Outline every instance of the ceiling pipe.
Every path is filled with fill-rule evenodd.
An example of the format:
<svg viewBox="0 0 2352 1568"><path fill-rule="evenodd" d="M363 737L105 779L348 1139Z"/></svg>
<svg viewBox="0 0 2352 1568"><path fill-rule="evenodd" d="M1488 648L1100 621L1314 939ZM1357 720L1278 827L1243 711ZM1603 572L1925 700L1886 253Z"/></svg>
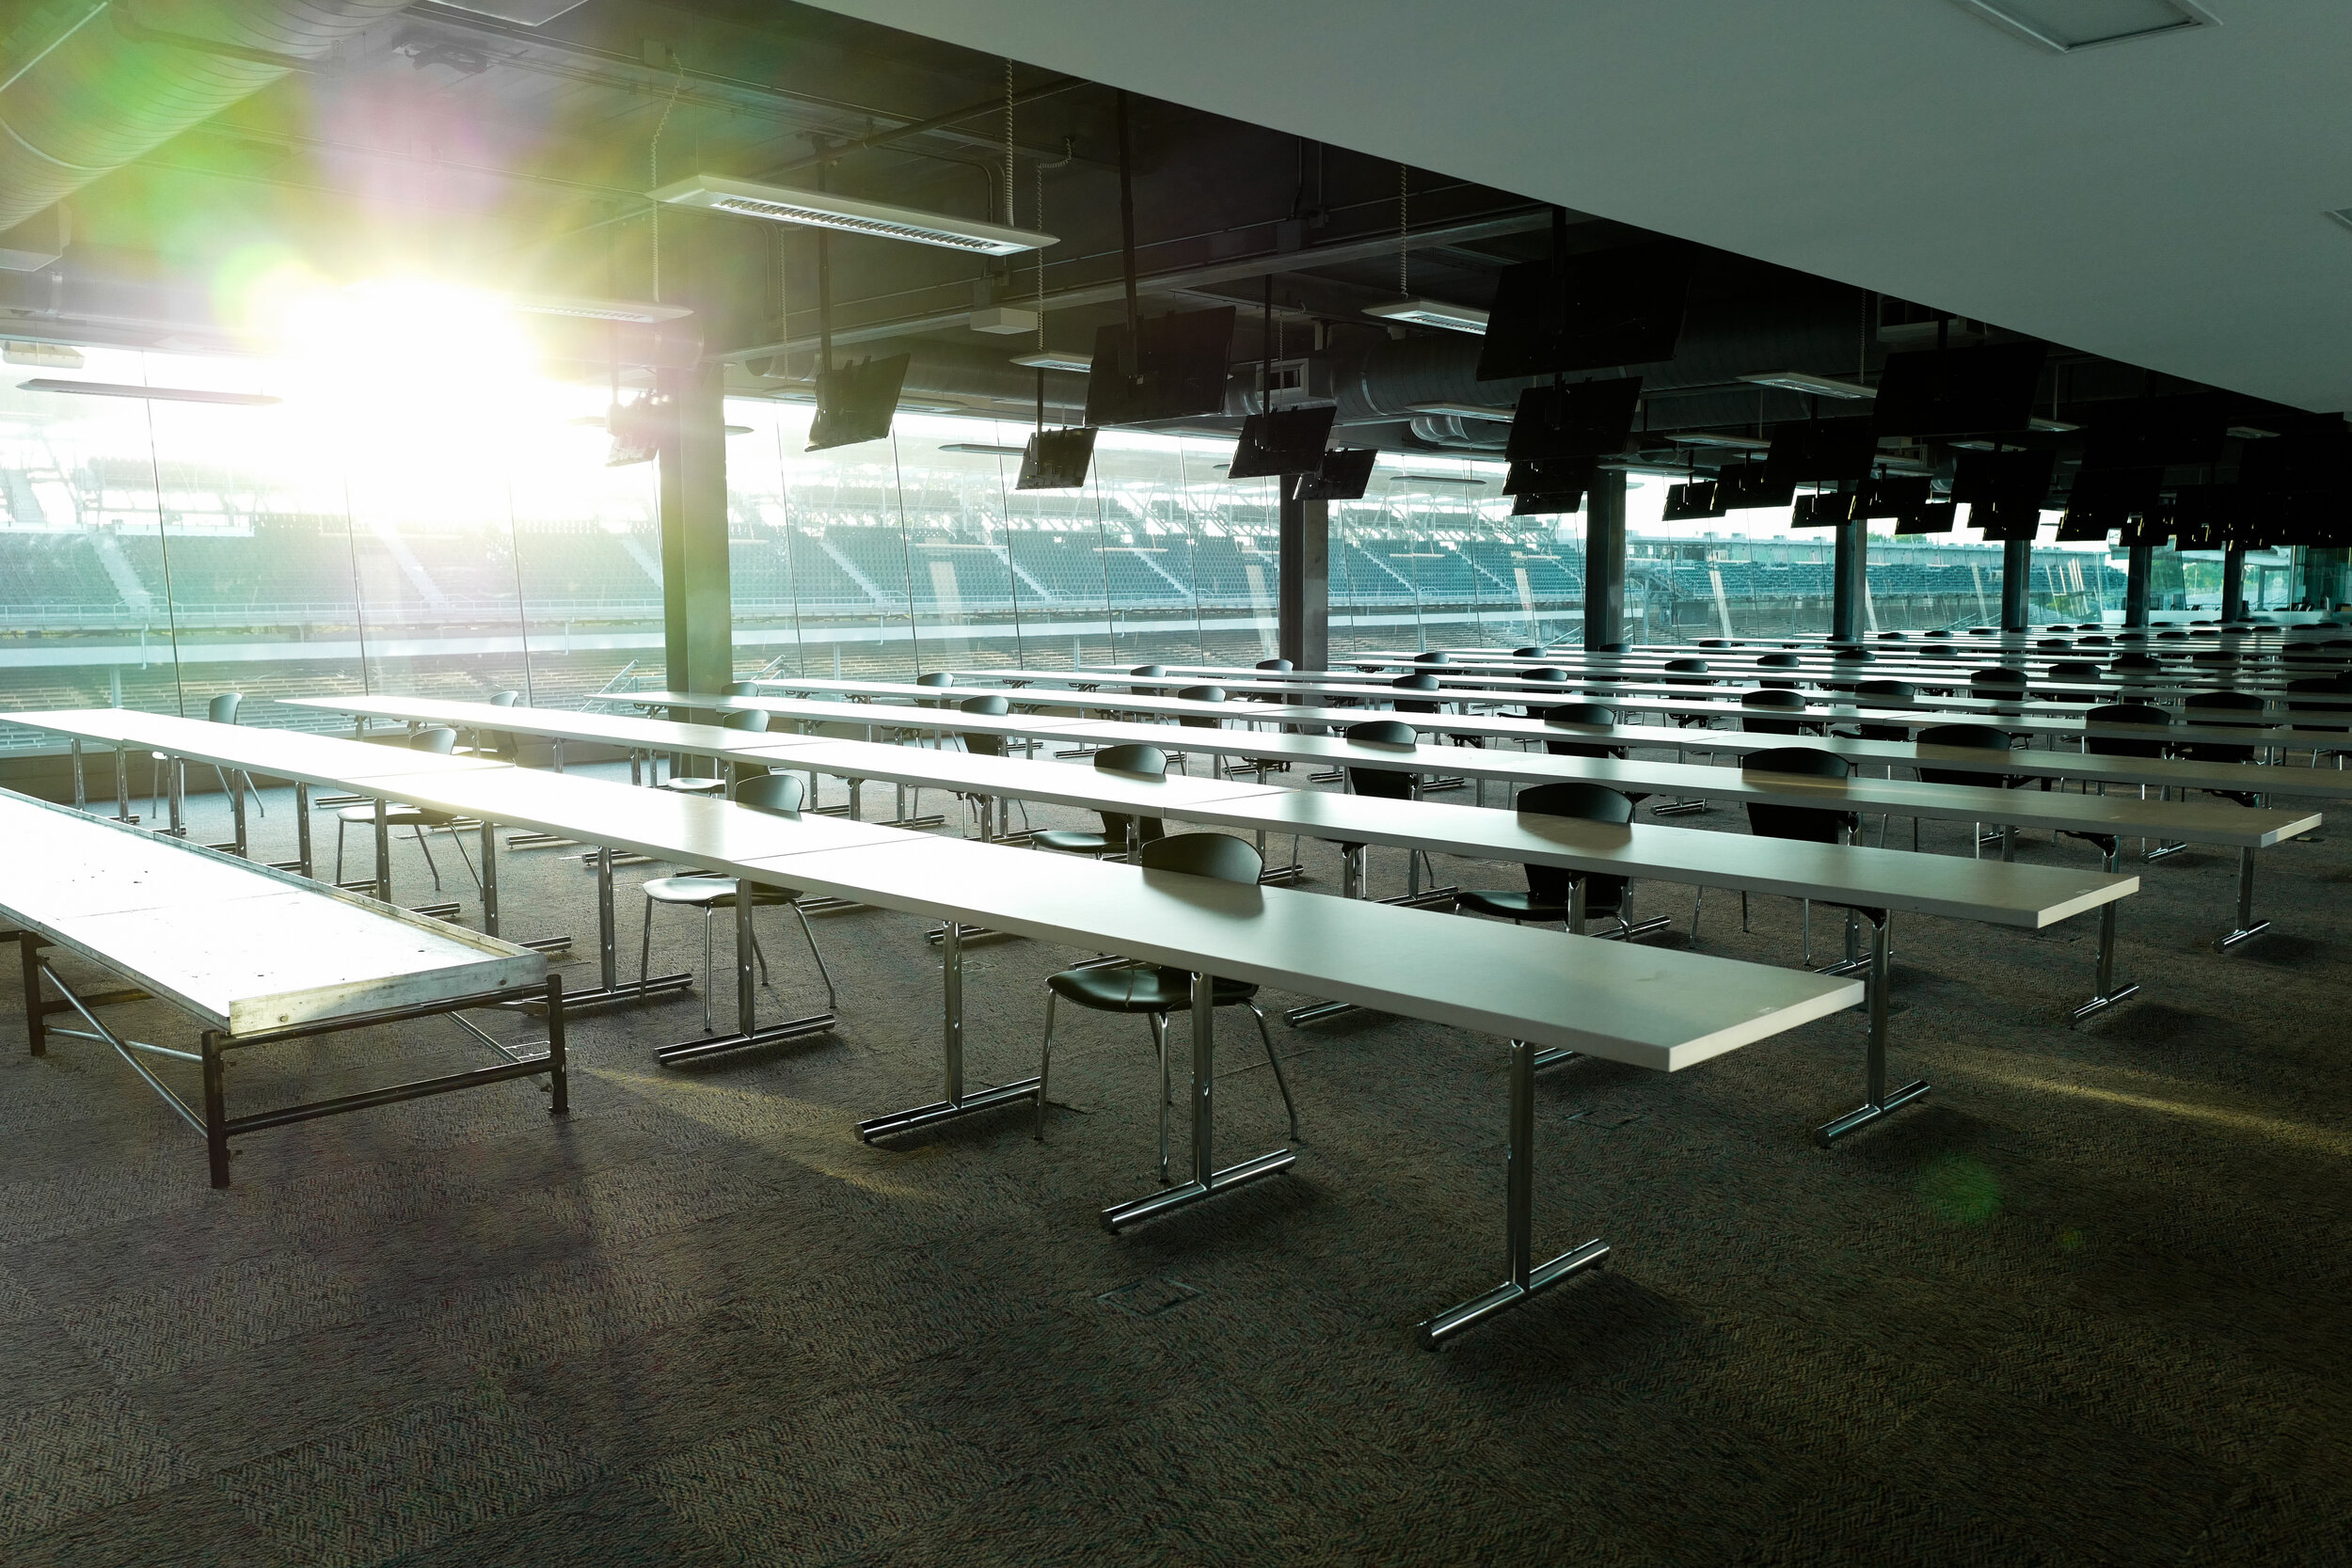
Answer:
<svg viewBox="0 0 2352 1568"><path fill-rule="evenodd" d="M45 51L0 93L0 230L14 228L63 198L290 73L324 58L336 44L403 10L408 0L153 0L142 17L132 21L116 0Z"/></svg>

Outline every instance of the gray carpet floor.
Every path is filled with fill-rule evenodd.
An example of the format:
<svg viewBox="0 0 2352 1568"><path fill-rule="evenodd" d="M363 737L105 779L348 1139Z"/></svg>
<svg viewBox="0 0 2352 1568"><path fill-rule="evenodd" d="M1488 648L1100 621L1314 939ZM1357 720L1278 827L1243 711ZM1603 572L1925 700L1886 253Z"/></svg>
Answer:
<svg viewBox="0 0 2352 1568"><path fill-rule="evenodd" d="M532 1085L507 1085L246 1137L230 1191L208 1189L201 1146L110 1054L70 1041L30 1059L12 995L0 1022L0 1562L32 1564L1188 1563L2330 1563L2352 1560L2352 1072L2344 1058L2351 856L2334 833L2265 855L2261 900L2278 930L2229 957L2210 951L2234 895L2234 860L2196 850L2153 864L2124 912L2121 967L2144 996L2081 1031L2062 1020L2090 989L2096 928L2086 919L2038 935L1898 920L1894 1071L1934 1081L1930 1101L1826 1152L1808 1130L1860 1099L1863 1018L1848 1013L1673 1077L1586 1060L1539 1081L1535 1225L1543 1254L1605 1236L1611 1264L1430 1354L1412 1325L1501 1277L1504 1044L1384 1015L1274 1031L1302 1117L1293 1171L1119 1238L1096 1212L1152 1188L1153 1062L1139 1022L1080 1014L1058 1042L1049 1141L1012 1110L868 1148L852 1123L938 1092L938 958L914 918L862 909L817 920L844 994L838 1033L675 1070L652 1048L700 1032L698 995L575 1021L571 1117L555 1121ZM435 1022L248 1053L230 1075L231 1107L327 1094L484 1058ZM1048 972L1088 955L1001 939L967 950L968 1049L982 1082L1033 1072ZM571 985L593 979L594 883L572 851L535 848L502 860L509 934L577 933ZM1280 1102L1246 1018L1223 1015L1220 1142L1236 1158L1283 1140ZM1799 961L1796 905L1710 897L1700 949L1774 964ZM804 946L769 911L770 1018L822 1001ZM657 965L699 965L698 919L670 911L656 929ZM149 1037L186 1043L186 1022L150 1004L116 1015ZM291 853L291 798L274 792L258 832L271 855ZM1441 862L1465 885L1517 886L1517 868ZM2087 865L2090 850L2030 835L2022 858ZM642 908L624 871L620 940L632 963ZM1650 884L1641 908L1687 916L1689 890ZM1401 891L1402 854L1374 850L1375 894ZM1309 844L1310 888L1336 890L1336 854ZM404 841L401 895L421 899L430 879ZM435 846L444 880L475 901L445 840ZM1929 848L1964 853L1964 831L1929 826ZM1722 808L1677 824L1743 832Z"/></svg>

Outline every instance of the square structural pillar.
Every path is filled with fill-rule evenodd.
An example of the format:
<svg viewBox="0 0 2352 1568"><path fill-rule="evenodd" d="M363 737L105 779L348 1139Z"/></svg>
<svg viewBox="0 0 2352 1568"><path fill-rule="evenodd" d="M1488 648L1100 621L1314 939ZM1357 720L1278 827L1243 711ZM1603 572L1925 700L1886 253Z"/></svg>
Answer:
<svg viewBox="0 0 2352 1568"><path fill-rule="evenodd" d="M1328 667L1328 501L1296 499L1287 496L1280 501L1278 570L1278 652L1298 671L1322 671Z"/></svg>
<svg viewBox="0 0 2352 1568"><path fill-rule="evenodd" d="M2029 593L2033 540L2029 538L2004 540L2001 587L2002 628L2005 632L2024 632L2029 628Z"/></svg>
<svg viewBox="0 0 2352 1568"><path fill-rule="evenodd" d="M1586 494L1584 563L1585 571L1583 644L1587 650L1619 645L1625 641L1626 519L1626 476L1622 470L1606 469L1598 471Z"/></svg>
<svg viewBox="0 0 2352 1568"><path fill-rule="evenodd" d="M656 389L664 406L658 459L658 499L664 612L665 685L671 689L718 692L734 680L723 366L712 359L689 369L659 371Z"/></svg>

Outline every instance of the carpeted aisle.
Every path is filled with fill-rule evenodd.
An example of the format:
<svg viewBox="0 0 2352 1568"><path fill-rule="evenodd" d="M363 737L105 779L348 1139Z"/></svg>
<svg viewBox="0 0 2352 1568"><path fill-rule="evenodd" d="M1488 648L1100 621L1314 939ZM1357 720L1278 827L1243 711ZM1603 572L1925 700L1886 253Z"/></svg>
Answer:
<svg viewBox="0 0 2352 1568"><path fill-rule="evenodd" d="M675 1071L651 1048L700 1031L698 997L577 1019L569 1122L518 1084L246 1137L228 1193L206 1187L201 1145L110 1055L71 1040L26 1057L10 963L0 1032L0 1561L8 1564L980 1564L984 1563L2317 1564L2352 1560L2352 1071L2344 1057L2352 857L2337 832L2263 856L2261 904L2279 930L2228 958L2209 951L2234 896L2234 860L2195 851L2140 868L2147 889L2124 907L2122 969L2146 994L2081 1032L2062 1022L2091 984L2092 923L2031 935L1898 918L1894 1071L1936 1084L1926 1103L1825 1153L1806 1133L1861 1096L1862 1016L1851 1013L1674 1077L1579 1061L1540 1080L1536 1227L1544 1255L1604 1235L1611 1265L1430 1355L1411 1325L1501 1277L1503 1043L1378 1015L1273 1032L1301 1111L1295 1171L1117 1239L1095 1212L1152 1187L1152 1060L1140 1022L1078 1014L1057 1042L1050 1141L1035 1143L1025 1108L867 1148L854 1121L937 1096L938 959L912 918L864 909L816 920L844 995L840 1033ZM479 1058L452 1025L435 1023L249 1053L230 1075L231 1106L329 1093ZM1084 954L988 939L967 948L968 1051L982 1082L1033 1073L1047 973ZM593 879L558 847L501 861L510 933L575 932L593 980ZM1223 1015L1219 1143L1235 1159L1282 1141L1281 1106L1247 1019ZM1699 935L1705 952L1796 963L1797 907L1714 895ZM771 1018L822 1004L798 929L764 911ZM670 910L656 929L656 966L699 966L699 919ZM641 865L623 872L621 948L632 967L639 927ZM151 1037L182 1039L187 1025L151 1005L117 1015ZM262 847L292 840L290 795L272 793ZM2024 858L2082 865L2090 852L2033 834ZM1517 868L1440 863L1468 884L1515 886ZM1689 890L1648 884L1641 908L1688 916ZM1401 891L1402 853L1373 850L1375 893ZM423 861L404 843L401 895L430 888ZM1336 889L1336 855L1309 845L1314 891ZM456 857L436 841L442 878L476 907ZM1720 807L1677 825L1741 832Z"/></svg>

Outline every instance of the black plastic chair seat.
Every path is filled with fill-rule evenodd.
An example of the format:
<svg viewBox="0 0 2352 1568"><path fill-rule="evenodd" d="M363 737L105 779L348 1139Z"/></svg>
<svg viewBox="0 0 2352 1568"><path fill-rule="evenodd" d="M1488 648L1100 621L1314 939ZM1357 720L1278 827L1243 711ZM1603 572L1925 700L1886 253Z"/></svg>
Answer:
<svg viewBox="0 0 2352 1568"><path fill-rule="evenodd" d="M1568 906L1528 892L1505 890L1465 890L1457 891L1454 901L1456 908L1493 917L1516 921L1565 921L1569 915Z"/></svg>
<svg viewBox="0 0 2352 1568"><path fill-rule="evenodd" d="M1077 830L1046 830L1032 832L1028 840L1033 847L1062 852L1083 854L1105 854L1116 848L1123 850L1124 845L1114 846L1106 834Z"/></svg>
<svg viewBox="0 0 2352 1568"><path fill-rule="evenodd" d="M1059 972L1047 977L1048 988L1066 1000L1095 1010L1118 1013L1159 1013L1188 1010L1191 999L1191 974L1184 970L1154 966L1138 967L1101 967ZM1253 999L1259 989L1255 983L1218 977L1215 978L1214 1000L1217 1006Z"/></svg>

